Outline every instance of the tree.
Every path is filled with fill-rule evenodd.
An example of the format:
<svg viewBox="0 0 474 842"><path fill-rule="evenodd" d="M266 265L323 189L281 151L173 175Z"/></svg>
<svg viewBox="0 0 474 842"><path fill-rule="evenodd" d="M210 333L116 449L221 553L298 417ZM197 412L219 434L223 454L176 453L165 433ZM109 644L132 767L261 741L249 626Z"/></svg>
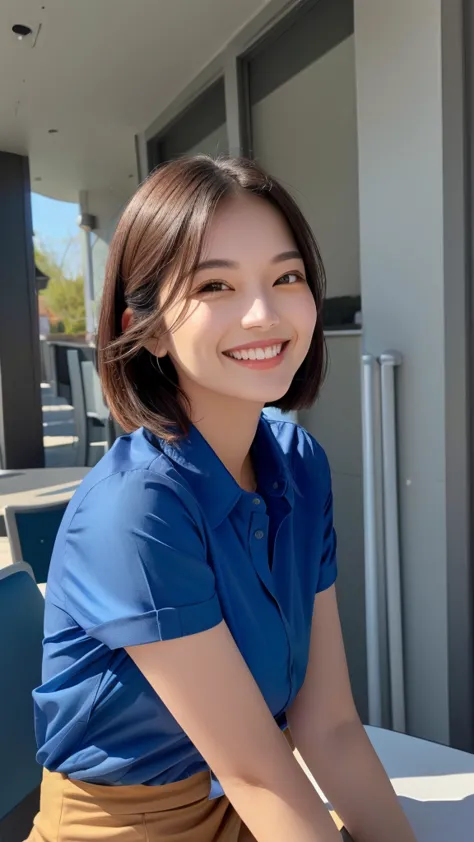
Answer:
<svg viewBox="0 0 474 842"><path fill-rule="evenodd" d="M84 292L84 277L69 278L65 276L62 268L50 251L36 243L34 249L36 266L49 277L48 285L39 294L48 311L53 331L63 332L71 334L85 333L86 327ZM58 331L61 326L63 331Z"/></svg>

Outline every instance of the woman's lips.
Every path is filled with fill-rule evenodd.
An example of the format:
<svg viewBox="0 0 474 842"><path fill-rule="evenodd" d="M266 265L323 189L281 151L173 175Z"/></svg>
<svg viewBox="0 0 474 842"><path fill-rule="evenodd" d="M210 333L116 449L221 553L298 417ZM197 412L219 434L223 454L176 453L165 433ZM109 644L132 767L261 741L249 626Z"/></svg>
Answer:
<svg viewBox="0 0 474 842"><path fill-rule="evenodd" d="M230 351L224 352L225 356L237 364L244 367L255 370L263 370L275 368L282 363L286 350L289 344L289 340L282 340L278 341L270 341L256 345L241 346ZM266 354L263 358L261 354Z"/></svg>

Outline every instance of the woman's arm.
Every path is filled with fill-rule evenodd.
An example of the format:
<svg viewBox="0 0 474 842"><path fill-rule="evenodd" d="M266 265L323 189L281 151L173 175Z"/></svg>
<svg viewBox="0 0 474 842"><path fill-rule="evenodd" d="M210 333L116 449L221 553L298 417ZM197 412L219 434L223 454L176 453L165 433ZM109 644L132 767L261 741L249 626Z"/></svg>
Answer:
<svg viewBox="0 0 474 842"><path fill-rule="evenodd" d="M288 721L295 744L317 782L344 823L355 842L415 842L415 838L387 776L368 738L357 714L351 691L334 586L316 596L313 618L309 661L305 682L288 713Z"/></svg>
<svg viewBox="0 0 474 842"><path fill-rule="evenodd" d="M322 801L295 759L287 742L274 720L225 623L221 622L218 626L204 632L182 638L130 647L127 651L217 776L234 808L259 842L340 842L340 836Z"/></svg>

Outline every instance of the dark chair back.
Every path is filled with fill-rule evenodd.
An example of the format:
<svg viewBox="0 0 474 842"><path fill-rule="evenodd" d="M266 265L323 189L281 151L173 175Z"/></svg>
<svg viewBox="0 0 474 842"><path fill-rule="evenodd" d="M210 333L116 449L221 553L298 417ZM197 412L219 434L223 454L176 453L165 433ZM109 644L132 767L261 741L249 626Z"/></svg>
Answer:
<svg viewBox="0 0 474 842"><path fill-rule="evenodd" d="M54 339L47 340L48 350L48 378L53 396L58 397L63 397L69 405L73 405L72 386L70 379L68 353L71 350L76 351L80 360L92 360L95 364L96 356L96 351L95 347L91 345L64 340Z"/></svg>
<svg viewBox="0 0 474 842"><path fill-rule="evenodd" d="M50 504L36 504L30 507L22 506L6 506L4 512L7 535L9 539L13 561L23 561L28 563L33 570L36 581L41 583L46 582L52 553L57 533L67 505L66 502Z"/></svg>
<svg viewBox="0 0 474 842"><path fill-rule="evenodd" d="M88 430L84 391L82 379L81 362L78 349L73 349L69 348L67 352L68 373L71 392L71 404L72 402L77 442L76 464L82 466L87 466L88 444Z"/></svg>
<svg viewBox="0 0 474 842"><path fill-rule="evenodd" d="M0 821L16 807L40 784L42 771L36 760L32 690L41 683L44 600L27 565L22 563L9 565L0 571L0 674L4 679L0 696L0 762L2 770L0 792Z"/></svg>
<svg viewBox="0 0 474 842"><path fill-rule="evenodd" d="M93 361L84 358L82 350L72 348L67 351L68 364L77 441L76 456L76 464L82 466L93 466L113 442L110 426L109 413L103 399L99 378Z"/></svg>
<svg viewBox="0 0 474 842"><path fill-rule="evenodd" d="M110 413L108 408L105 403L98 373L96 368L93 362L89 360L82 360L80 364L81 368L85 408L87 417L95 419L105 424L108 420Z"/></svg>

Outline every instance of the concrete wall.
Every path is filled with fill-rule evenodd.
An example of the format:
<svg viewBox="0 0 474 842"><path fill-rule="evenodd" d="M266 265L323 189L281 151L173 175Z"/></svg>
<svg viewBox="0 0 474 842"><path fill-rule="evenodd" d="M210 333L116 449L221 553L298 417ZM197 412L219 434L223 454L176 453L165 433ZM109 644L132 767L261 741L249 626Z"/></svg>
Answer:
<svg viewBox="0 0 474 842"><path fill-rule="evenodd" d="M339 44L312 64L294 76L252 107L252 146L255 157L293 193L304 211L318 239L327 271L329 296L356 294L360 292L359 259L357 141L354 54L354 40L352 36Z"/></svg>
<svg viewBox="0 0 474 842"><path fill-rule="evenodd" d="M339 608L354 696L360 714L366 722L368 712L366 654L363 506L361 407L361 368L362 336L356 333L346 335L335 333L326 335L329 361L328 375L315 407L299 414L299 419L319 441L326 451L331 467L333 489L335 525L337 533L339 570L337 586Z"/></svg>
<svg viewBox="0 0 474 842"><path fill-rule="evenodd" d="M408 728L412 734L441 741L449 741L448 707L446 510L445 463L445 374L443 237L443 177L440 0L357 0L355 7L355 43L358 123L361 273L365 344L366 350L374 355L393 348L405 356L398 380L398 426L401 536Z"/></svg>

